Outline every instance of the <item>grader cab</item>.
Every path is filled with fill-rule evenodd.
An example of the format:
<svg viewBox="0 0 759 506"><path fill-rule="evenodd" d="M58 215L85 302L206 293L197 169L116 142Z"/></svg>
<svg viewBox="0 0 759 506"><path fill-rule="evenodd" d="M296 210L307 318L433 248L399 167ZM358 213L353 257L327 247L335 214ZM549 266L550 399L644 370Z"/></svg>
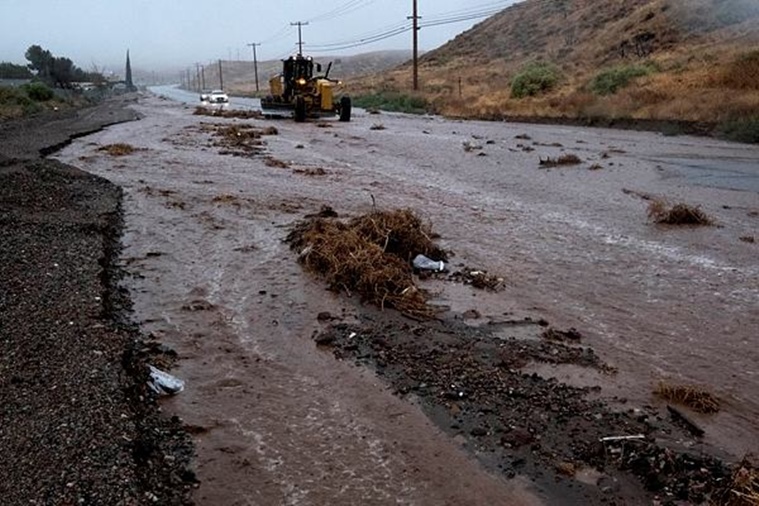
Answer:
<svg viewBox="0 0 759 506"><path fill-rule="evenodd" d="M283 61L283 72L270 79L270 95L261 100L262 109L266 116L273 116L290 115L298 122L302 122L309 118L315 118L333 116L338 116L340 120L345 122L350 121L352 105L350 97L344 96L336 101L333 88L340 83L328 77L332 63L329 64L324 75L314 75L314 70L319 74L322 70L321 65L314 62L312 58L299 54Z"/></svg>

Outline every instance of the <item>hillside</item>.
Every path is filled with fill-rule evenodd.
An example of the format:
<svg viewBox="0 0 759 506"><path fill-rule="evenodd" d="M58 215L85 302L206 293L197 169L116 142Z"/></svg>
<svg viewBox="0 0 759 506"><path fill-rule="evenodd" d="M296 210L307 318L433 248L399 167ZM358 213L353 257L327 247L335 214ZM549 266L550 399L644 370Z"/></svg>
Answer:
<svg viewBox="0 0 759 506"><path fill-rule="evenodd" d="M339 79L347 79L362 75L377 74L393 68L410 59L411 51L381 51L349 56L314 56L314 60L322 64L325 71L329 61L334 62L329 76ZM253 63L249 61L223 61L224 84L225 88L232 93L241 94L255 93L255 80ZM260 90L265 95L268 91L268 80L271 76L281 72L282 64L280 60L260 61L258 69ZM218 86L218 66L212 65L206 68L205 77L209 88Z"/></svg>
<svg viewBox="0 0 759 506"><path fill-rule="evenodd" d="M626 118L717 123L759 115L759 1L747 0L526 0L493 16L420 59L420 92L435 111L454 116L479 117L527 116L583 118ZM353 94L373 92L410 92L412 70L408 63L389 72L354 84Z"/></svg>

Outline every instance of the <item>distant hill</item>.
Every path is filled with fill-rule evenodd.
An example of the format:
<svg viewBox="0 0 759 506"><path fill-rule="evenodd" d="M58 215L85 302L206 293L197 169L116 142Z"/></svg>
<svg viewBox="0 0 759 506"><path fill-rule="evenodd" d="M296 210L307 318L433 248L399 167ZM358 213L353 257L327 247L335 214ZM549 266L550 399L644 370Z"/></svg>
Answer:
<svg viewBox="0 0 759 506"><path fill-rule="evenodd" d="M357 76L380 73L396 67L411 58L411 51L380 51L348 56L323 56L313 55L314 61L321 63L324 71L330 62L334 62L329 76L341 80L347 80ZM252 61L223 61L222 66L223 70L224 86L229 92L249 94L255 91L254 67ZM282 71L282 62L277 60L259 62L258 69L260 90L265 94L268 89L268 79ZM205 77L208 88L218 87L218 66L210 65L205 68Z"/></svg>
<svg viewBox="0 0 759 506"><path fill-rule="evenodd" d="M745 117L759 117L759 0L527 0L506 9L423 56L420 65L421 94L436 111L455 116L480 117L523 116L633 118L716 122ZM394 91L408 93L411 83L411 65L405 64L391 71L362 80L351 87L354 94Z"/></svg>

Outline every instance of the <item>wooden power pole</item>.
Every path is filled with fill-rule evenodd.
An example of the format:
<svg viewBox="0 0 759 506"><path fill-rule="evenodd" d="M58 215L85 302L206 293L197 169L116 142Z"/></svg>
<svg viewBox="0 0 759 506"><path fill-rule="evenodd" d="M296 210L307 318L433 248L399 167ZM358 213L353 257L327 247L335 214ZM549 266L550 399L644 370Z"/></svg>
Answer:
<svg viewBox="0 0 759 506"><path fill-rule="evenodd" d="M420 16L418 16L418 4L417 0L413 0L413 6L412 15L410 18L413 22L413 26L412 30L413 34L413 90L418 91L418 40L419 22Z"/></svg>
<svg viewBox="0 0 759 506"><path fill-rule="evenodd" d="M293 22L292 21L291 26L298 26L298 33L299 43L298 41L299 50L298 55L301 56L303 55L302 48L303 44L302 37L302 26L306 26L310 24L307 22L303 22L299 21L297 22Z"/></svg>
<svg viewBox="0 0 759 506"><path fill-rule="evenodd" d="M219 76L220 88L222 91L224 89L223 82L223 76L222 61L220 58L218 61L219 72Z"/></svg>
<svg viewBox="0 0 759 506"><path fill-rule="evenodd" d="M257 61L257 54L256 47L262 45L259 43L249 43L248 46L252 47L254 66L254 71L256 87L256 92L260 92L259 85L259 81Z"/></svg>

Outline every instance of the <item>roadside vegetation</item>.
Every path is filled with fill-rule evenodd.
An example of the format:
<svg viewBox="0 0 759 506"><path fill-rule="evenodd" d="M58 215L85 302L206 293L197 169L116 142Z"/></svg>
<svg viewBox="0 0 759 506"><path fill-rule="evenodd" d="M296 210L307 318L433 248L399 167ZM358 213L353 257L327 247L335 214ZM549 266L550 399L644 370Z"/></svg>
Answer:
<svg viewBox="0 0 759 506"><path fill-rule="evenodd" d="M729 120L721 124L717 131L726 139L738 142L753 143L759 144L759 115L753 117Z"/></svg>
<svg viewBox="0 0 759 506"><path fill-rule="evenodd" d="M535 96L550 91L555 88L559 81L560 77L560 73L558 68L551 64L543 62L531 62L526 65L516 74L511 83L511 95L515 98L524 98L530 96Z"/></svg>
<svg viewBox="0 0 759 506"><path fill-rule="evenodd" d="M53 90L41 83L31 83L18 87L0 87L0 120L16 118L30 115L57 107L64 102L56 98Z"/></svg>
<svg viewBox="0 0 759 506"><path fill-rule="evenodd" d="M599 95L611 95L631 84L634 79L648 75L654 72L656 68L652 65L649 64L645 65L622 65L603 70L594 77L589 86L590 90Z"/></svg>
<svg viewBox="0 0 759 506"><path fill-rule="evenodd" d="M106 85L106 79L99 71L87 72L78 67L67 57L55 56L49 51L38 45L31 45L25 53L25 58L29 62L26 66L9 62L0 62L0 79L31 81L19 86L0 86L0 120L12 119L35 114L48 110L54 110L73 105L80 105L88 100L78 95L75 89L77 83L89 83L96 87Z"/></svg>

